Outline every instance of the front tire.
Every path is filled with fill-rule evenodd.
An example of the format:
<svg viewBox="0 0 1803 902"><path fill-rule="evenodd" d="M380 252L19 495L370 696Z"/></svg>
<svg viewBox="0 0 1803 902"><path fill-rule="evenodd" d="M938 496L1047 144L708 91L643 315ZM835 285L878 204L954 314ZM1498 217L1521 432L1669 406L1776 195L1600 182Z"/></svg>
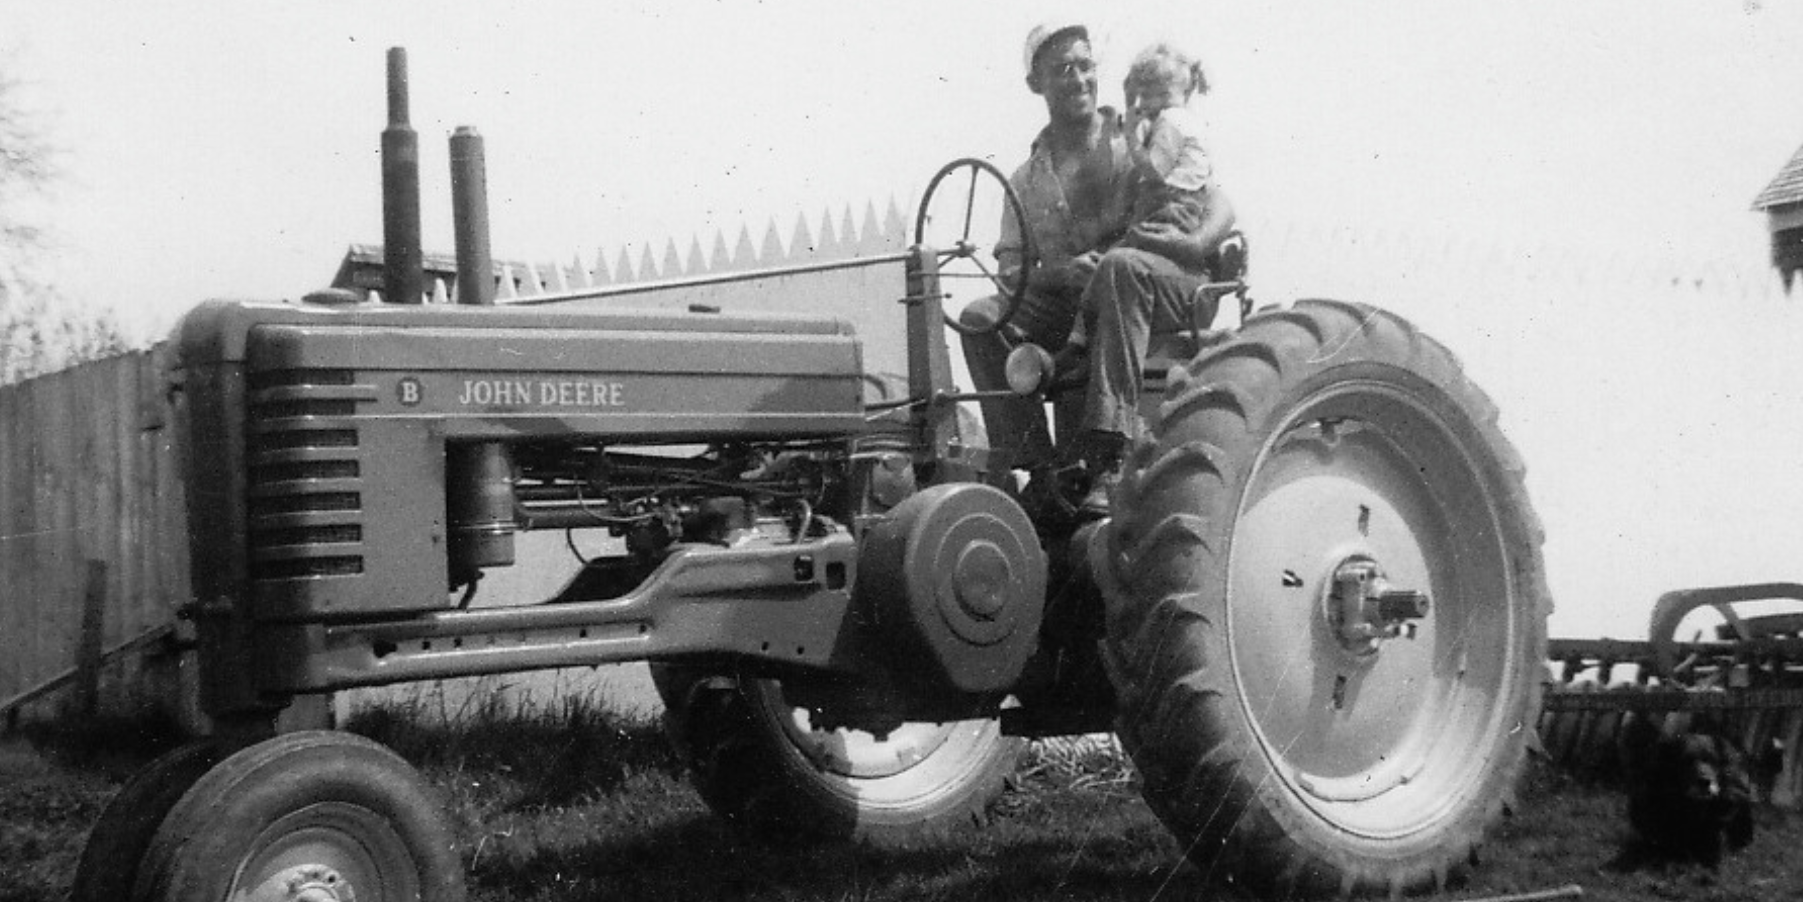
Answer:
<svg viewBox="0 0 1803 902"><path fill-rule="evenodd" d="M461 866L450 829L439 804L416 771L391 751L367 739L343 733L313 731L280 735L228 756L199 779L164 818L141 865L133 898L145 902L302 898L324 900L456 902L464 897Z"/></svg>
<svg viewBox="0 0 1803 902"><path fill-rule="evenodd" d="M79 860L70 894L70 902L118 902L129 897L139 871L139 865L168 813L200 778L226 756L230 749L217 739L188 743L159 757L132 776L107 805L90 832Z"/></svg>
<svg viewBox="0 0 1803 902"><path fill-rule="evenodd" d="M735 677L679 665L653 665L653 678L666 705L665 728L683 759L703 800L729 823L779 834L893 843L919 833L979 821L1015 766L1022 743L1001 733L998 717L982 717L946 722L905 722L883 737L852 729L814 730L808 710L789 703L778 680Z"/></svg>
<svg viewBox="0 0 1803 902"><path fill-rule="evenodd" d="M1346 303L1305 302L1250 319L1236 337L1174 373L1153 439L1136 449L1114 502L1115 517L1091 548L1109 600L1106 657L1120 697L1118 732L1142 773L1146 799L1204 873L1225 869L1276 897L1299 891L1400 892L1444 885L1472 860L1483 834L1509 804L1538 706L1549 600L1540 553L1542 534L1523 485L1524 467L1496 425L1495 407L1462 373L1452 354L1392 314ZM1361 573L1377 575L1372 583L1426 594L1425 613L1400 614L1359 590Z"/></svg>

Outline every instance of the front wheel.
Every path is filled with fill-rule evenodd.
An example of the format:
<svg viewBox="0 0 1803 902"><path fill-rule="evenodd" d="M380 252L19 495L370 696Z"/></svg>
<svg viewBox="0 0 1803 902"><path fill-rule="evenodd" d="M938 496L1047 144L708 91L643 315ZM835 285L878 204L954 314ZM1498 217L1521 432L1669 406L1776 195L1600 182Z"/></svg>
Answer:
<svg viewBox="0 0 1803 902"><path fill-rule="evenodd" d="M141 864L133 897L144 902L278 899L454 902L464 897L460 859L443 812L417 772L392 752L364 738L336 732L298 732L275 737L229 756L201 776L165 816Z"/></svg>
<svg viewBox="0 0 1803 902"><path fill-rule="evenodd" d="M809 709L792 703L777 680L735 677L679 665L654 665L653 676L666 706L665 727L690 770L700 795L715 812L736 825L823 838L853 838L885 844L920 832L979 820L1014 768L1021 748L1020 740L1001 735L999 719L989 715L944 722L903 722L882 736L849 728L816 729Z"/></svg>
<svg viewBox="0 0 1803 902"><path fill-rule="evenodd" d="M1276 897L1296 891L1397 892L1442 885L1471 860L1486 829L1508 805L1537 708L1549 601L1540 553L1541 531L1524 489L1522 463L1495 425L1496 411L1447 350L1389 313L1350 304L1308 302L1250 319L1236 337L1174 373L1153 439L1136 449L1115 499L1116 516L1091 547L1109 599L1106 656L1120 699L1120 736L1142 772L1148 802L1205 872L1225 868Z"/></svg>
<svg viewBox="0 0 1803 902"><path fill-rule="evenodd" d="M186 744L159 757L130 778L108 804L90 832L79 859L70 894L70 902L116 902L128 898L138 876L139 864L166 816L193 785L231 751L219 740L205 740Z"/></svg>

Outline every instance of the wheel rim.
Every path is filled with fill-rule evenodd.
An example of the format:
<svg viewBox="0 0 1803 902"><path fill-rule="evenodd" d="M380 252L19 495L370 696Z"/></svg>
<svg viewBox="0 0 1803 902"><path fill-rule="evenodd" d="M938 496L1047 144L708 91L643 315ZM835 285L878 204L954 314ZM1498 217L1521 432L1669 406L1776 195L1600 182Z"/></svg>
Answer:
<svg viewBox="0 0 1803 902"><path fill-rule="evenodd" d="M978 719L944 722L904 722L881 738L866 731L842 728L814 730L808 708L788 704L775 681L759 681L757 696L765 716L773 721L790 752L804 759L827 792L856 801L861 811L904 813L943 797L961 792L965 780L984 771L1002 737L994 719Z"/></svg>
<svg viewBox="0 0 1803 902"><path fill-rule="evenodd" d="M228 899L240 902L338 902L417 899L420 891L416 867L402 838L385 819L363 807L339 802L325 802L308 806L278 819L255 838L237 872Z"/></svg>
<svg viewBox="0 0 1803 902"><path fill-rule="evenodd" d="M1512 602L1515 590L1502 546L1503 510L1469 453L1476 440L1453 429L1415 389L1407 391L1386 383L1344 381L1306 400L1261 449L1240 507L1229 556L1228 636L1243 709L1278 780L1294 798L1341 830L1372 838L1395 838L1423 829L1470 801L1488 769L1518 682L1521 622ZM1335 613L1334 578L1369 561L1394 587L1422 591L1432 600L1426 616L1397 624L1399 636L1350 641Z"/></svg>

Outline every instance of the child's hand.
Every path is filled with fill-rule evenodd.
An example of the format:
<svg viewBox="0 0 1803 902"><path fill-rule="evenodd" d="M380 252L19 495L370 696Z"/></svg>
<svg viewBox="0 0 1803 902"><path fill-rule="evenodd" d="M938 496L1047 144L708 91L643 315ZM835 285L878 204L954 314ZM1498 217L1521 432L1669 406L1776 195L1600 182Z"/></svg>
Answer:
<svg viewBox="0 0 1803 902"><path fill-rule="evenodd" d="M1188 234L1172 223L1154 221L1137 223L1129 229L1127 238L1143 243L1161 243L1183 241Z"/></svg>

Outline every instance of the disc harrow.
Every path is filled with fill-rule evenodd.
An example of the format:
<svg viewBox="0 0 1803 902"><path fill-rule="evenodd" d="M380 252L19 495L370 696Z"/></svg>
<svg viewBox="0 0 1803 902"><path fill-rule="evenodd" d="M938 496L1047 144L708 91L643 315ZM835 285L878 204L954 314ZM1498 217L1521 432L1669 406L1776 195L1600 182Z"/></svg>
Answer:
<svg viewBox="0 0 1803 902"><path fill-rule="evenodd" d="M1748 751L1766 799L1785 808L1803 804L1803 584L1771 583L1673 591L1660 597L1651 616L1647 640L1554 639L1549 642L1548 682L1537 729L1547 757L1580 776L1603 777L1616 772L1619 733L1630 715L1664 718L1674 728L1706 719ZM1689 630L1691 639L1677 638Z"/></svg>

